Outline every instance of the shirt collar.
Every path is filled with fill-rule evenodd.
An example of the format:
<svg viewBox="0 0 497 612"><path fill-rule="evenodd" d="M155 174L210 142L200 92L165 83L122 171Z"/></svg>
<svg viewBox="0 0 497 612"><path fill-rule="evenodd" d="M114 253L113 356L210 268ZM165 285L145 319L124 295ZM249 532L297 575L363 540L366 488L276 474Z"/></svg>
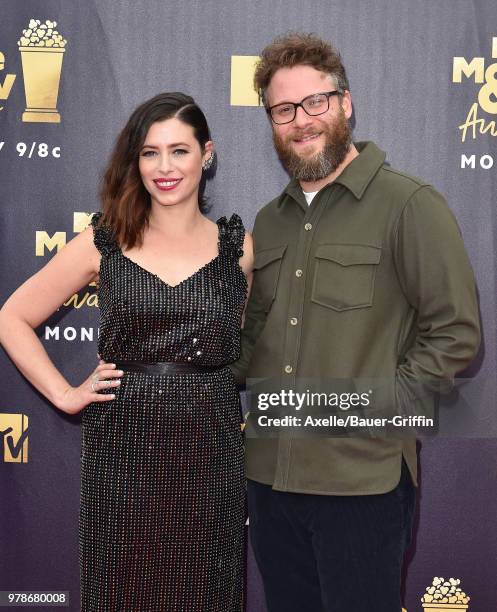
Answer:
<svg viewBox="0 0 497 612"><path fill-rule="evenodd" d="M332 182L321 189L326 189L329 185L336 184L340 184L347 188L355 197L358 201L362 198L368 186L385 161L386 154L381 150L371 141L354 143L359 153L359 155L349 163L338 177ZM298 180L292 179L283 192L279 204L281 205L285 199L285 195L289 195L307 210L307 205Z"/></svg>

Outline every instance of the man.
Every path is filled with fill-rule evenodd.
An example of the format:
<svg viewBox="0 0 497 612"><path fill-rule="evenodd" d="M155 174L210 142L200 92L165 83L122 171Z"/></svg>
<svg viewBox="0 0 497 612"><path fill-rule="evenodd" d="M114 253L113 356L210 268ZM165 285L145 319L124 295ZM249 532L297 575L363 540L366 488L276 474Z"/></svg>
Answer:
<svg viewBox="0 0 497 612"><path fill-rule="evenodd" d="M450 385L456 373L468 365L479 345L479 321L473 276L456 221L441 195L426 183L385 166L385 154L371 142L352 144L349 122L353 109L346 73L338 53L324 41L310 35L293 34L277 40L264 49L254 77L271 123L276 151L292 178L285 190L257 214L254 230L255 254L254 278L242 340L242 356L232 369L239 380L283 376L289 385L303 379L378 381L374 409L409 411L410 399L424 401L417 388ZM296 432L279 438L247 439L246 448L251 542L264 583L268 612L400 612L400 567L409 541L415 497L417 459L415 441L394 436L303 438Z"/></svg>

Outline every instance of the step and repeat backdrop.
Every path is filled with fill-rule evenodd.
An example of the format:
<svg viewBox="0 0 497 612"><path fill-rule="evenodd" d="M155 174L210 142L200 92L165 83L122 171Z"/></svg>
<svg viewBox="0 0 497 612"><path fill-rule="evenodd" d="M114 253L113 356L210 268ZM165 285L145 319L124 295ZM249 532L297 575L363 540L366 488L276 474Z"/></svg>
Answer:
<svg viewBox="0 0 497 612"><path fill-rule="evenodd" d="M98 183L114 139L134 107L161 91L182 91L193 96L206 112L218 153L217 174L206 187L212 219L237 211L250 229L258 209L282 190L288 179L273 150L270 127L251 84L254 64L261 49L277 35L292 30L313 32L333 42L342 53L351 83L356 140L373 140L386 152L390 165L428 180L447 197L460 225L477 278L484 339L478 357L464 377L470 379L449 402L454 419L467 418L467 427L454 434L419 442L421 484L414 542L405 569L404 599L407 612L435 609L489 612L497 609L497 477L496 374L497 132L497 16L493 0L410 0L365 2L328 0L275 2L231 0L204 1L170 0L83 2L76 0L2 0L0 23L0 235L2 303L23 280L38 270L88 223L88 214L99 209ZM79 500L80 421L57 411L27 383L2 351L0 355L0 590L66 592L70 610L79 610L77 527ZM94 284L71 296L37 332L51 357L71 382L80 383L97 361L98 301ZM262 585L249 549L247 561L247 611L265 612ZM459 592L455 605L448 599ZM430 599L439 605L430 609Z"/></svg>

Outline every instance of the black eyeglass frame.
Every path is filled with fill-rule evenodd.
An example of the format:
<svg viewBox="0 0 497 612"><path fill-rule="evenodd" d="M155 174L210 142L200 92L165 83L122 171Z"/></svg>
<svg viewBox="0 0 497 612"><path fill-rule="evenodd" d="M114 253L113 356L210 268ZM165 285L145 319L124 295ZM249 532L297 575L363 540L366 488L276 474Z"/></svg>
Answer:
<svg viewBox="0 0 497 612"><path fill-rule="evenodd" d="M284 125L291 122L295 119L298 106L301 107L307 115L312 116L318 116L325 113L329 110L330 97L336 95L342 95L343 91L338 89L328 92L320 92L312 94L307 96L298 103L288 102L284 102L274 105L270 107L266 107L266 112L270 117L273 122L277 125ZM321 95L325 95L327 99L327 108L323 111L313 114L307 111L303 105L305 101L316 96L320 96ZM289 120L281 123L276 121L275 120L272 114L273 109L279 106L284 106L286 105L292 105L294 109L293 117Z"/></svg>

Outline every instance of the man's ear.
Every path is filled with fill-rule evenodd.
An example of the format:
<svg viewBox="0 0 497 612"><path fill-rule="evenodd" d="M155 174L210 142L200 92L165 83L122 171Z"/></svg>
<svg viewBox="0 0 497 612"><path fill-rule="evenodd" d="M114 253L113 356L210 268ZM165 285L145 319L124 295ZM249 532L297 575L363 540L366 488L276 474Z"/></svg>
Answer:
<svg viewBox="0 0 497 612"><path fill-rule="evenodd" d="M348 90L345 90L342 95L341 98L341 105L343 109L345 115L348 120L352 115L353 108L352 105L352 101L350 93Z"/></svg>

